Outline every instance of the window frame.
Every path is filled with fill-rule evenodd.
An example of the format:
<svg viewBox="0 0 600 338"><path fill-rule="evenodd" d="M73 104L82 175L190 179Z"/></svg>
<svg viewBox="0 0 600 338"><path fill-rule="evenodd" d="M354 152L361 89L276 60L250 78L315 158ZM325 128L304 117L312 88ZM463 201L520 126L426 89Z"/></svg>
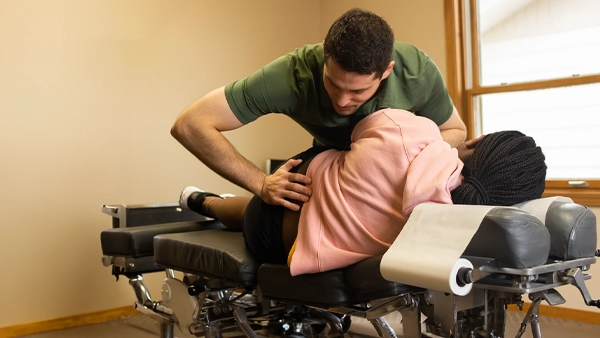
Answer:
<svg viewBox="0 0 600 338"><path fill-rule="evenodd" d="M473 138L475 133L474 98L479 95L486 94L542 89L596 83L600 83L600 75L572 76L574 77L490 86L481 86L479 79L479 47L476 11L467 11L466 4L470 8L476 8L478 0L444 0L445 33L446 49L446 77L448 90L460 115L467 127L468 139ZM600 180L586 180L582 186L579 181L557 180L546 180L546 187L543 197L556 196L564 196L572 198L574 202L589 206L600 206ZM469 21L464 20L467 15Z"/></svg>

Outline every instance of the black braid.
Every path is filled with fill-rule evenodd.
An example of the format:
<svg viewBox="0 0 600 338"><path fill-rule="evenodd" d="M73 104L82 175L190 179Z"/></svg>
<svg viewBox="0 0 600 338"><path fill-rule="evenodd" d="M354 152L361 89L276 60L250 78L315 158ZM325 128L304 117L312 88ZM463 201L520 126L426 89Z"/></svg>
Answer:
<svg viewBox="0 0 600 338"><path fill-rule="evenodd" d="M529 200L540 198L545 188L546 166L543 152L533 139L517 131L503 131L487 135L477 145L471 157L466 162L462 172L465 177L465 182L451 192L454 204L477 204L509 206Z"/></svg>

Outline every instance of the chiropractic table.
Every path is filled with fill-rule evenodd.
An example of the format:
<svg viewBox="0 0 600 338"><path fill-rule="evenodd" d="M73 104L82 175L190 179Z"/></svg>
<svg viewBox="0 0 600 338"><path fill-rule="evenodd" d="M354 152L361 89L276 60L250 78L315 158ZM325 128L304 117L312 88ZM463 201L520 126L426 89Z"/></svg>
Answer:
<svg viewBox="0 0 600 338"><path fill-rule="evenodd" d="M134 308L159 322L161 338L186 337L345 337L353 322L371 323L378 337L462 337L504 337L507 306L514 303L522 309L524 294L531 302L516 338L522 335L529 325L534 338L542 337L538 321L539 307L543 301L554 307L566 302L557 289L569 285L578 288L586 305L600 307L591 297L584 283L592 277L587 272L598 256L595 215L587 208L564 198L544 198L513 207L493 207L446 205L420 205L413 211L406 226L386 253L341 269L292 277L286 265L262 264L246 249L241 232L229 231L219 222L179 208L177 203L146 205L104 205L102 211L112 217L112 228L100 232L104 266L112 266L112 275L127 277L135 293ZM154 300L144 283L143 273L167 273L161 291L161 300ZM383 315L401 313L401 332L396 332Z"/></svg>

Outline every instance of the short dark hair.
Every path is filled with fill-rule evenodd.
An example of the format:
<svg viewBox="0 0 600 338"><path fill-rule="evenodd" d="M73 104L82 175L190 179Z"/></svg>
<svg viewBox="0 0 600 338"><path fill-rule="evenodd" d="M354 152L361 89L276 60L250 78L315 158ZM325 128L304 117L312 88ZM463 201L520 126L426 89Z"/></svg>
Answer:
<svg viewBox="0 0 600 338"><path fill-rule="evenodd" d="M374 73L380 78L388 66L391 60L394 42L394 36L392 30L385 20L374 13L355 8L348 11L335 21L330 28L324 40L324 61L332 60L347 72L353 72L364 75Z"/></svg>
<svg viewBox="0 0 600 338"><path fill-rule="evenodd" d="M540 147L536 145L534 139L518 131L502 131L487 135L477 144L471 157L465 161L465 165L462 171L464 178L463 183L451 192L453 203L460 204L493 205L509 206L530 200L540 198L545 188L545 182L547 167L545 163L545 157Z"/></svg>

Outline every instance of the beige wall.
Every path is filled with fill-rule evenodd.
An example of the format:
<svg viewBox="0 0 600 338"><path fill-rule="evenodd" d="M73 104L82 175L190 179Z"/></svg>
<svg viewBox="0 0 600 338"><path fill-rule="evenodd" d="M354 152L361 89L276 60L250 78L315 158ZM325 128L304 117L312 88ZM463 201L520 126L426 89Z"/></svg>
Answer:
<svg viewBox="0 0 600 338"><path fill-rule="evenodd" d="M150 0L30 1L0 0L0 113L1 180L0 255L5 263L0 288L0 299L3 306L0 327L98 311L132 304L134 297L125 279L115 282L108 268L102 267L99 232L110 226L110 218L100 212L102 204L174 202L183 186L193 183L212 192L246 193L221 179L197 161L170 137L169 129L176 116L189 104L212 89L249 74L265 63L298 46L322 41L330 23L348 8L359 6L382 14L395 31L397 40L413 43L427 52L445 74L445 51L442 1L324 0L298 1L262 0L244 1ZM310 137L288 120L279 116L270 116L226 135L244 155L262 168L267 157L286 157L310 146ZM159 298L162 273L146 277L155 298Z"/></svg>
<svg viewBox="0 0 600 338"><path fill-rule="evenodd" d="M125 279L116 282L101 262L100 231L111 226L109 217L101 213L102 204L175 202L182 187L192 184L217 192L244 193L214 174L196 160L170 136L169 129L177 115L189 104L212 89L249 74L274 58L300 45L321 41L317 0L296 2L274 0L232 1L94 0L88 1L0 0L0 155L1 200L0 255L4 262L0 291L1 314L0 327L103 310L133 304L134 297ZM268 157L290 156L310 146L310 136L286 119L272 116L227 135L241 152L260 167ZM157 287L163 275L148 276L157 299L160 295Z"/></svg>

